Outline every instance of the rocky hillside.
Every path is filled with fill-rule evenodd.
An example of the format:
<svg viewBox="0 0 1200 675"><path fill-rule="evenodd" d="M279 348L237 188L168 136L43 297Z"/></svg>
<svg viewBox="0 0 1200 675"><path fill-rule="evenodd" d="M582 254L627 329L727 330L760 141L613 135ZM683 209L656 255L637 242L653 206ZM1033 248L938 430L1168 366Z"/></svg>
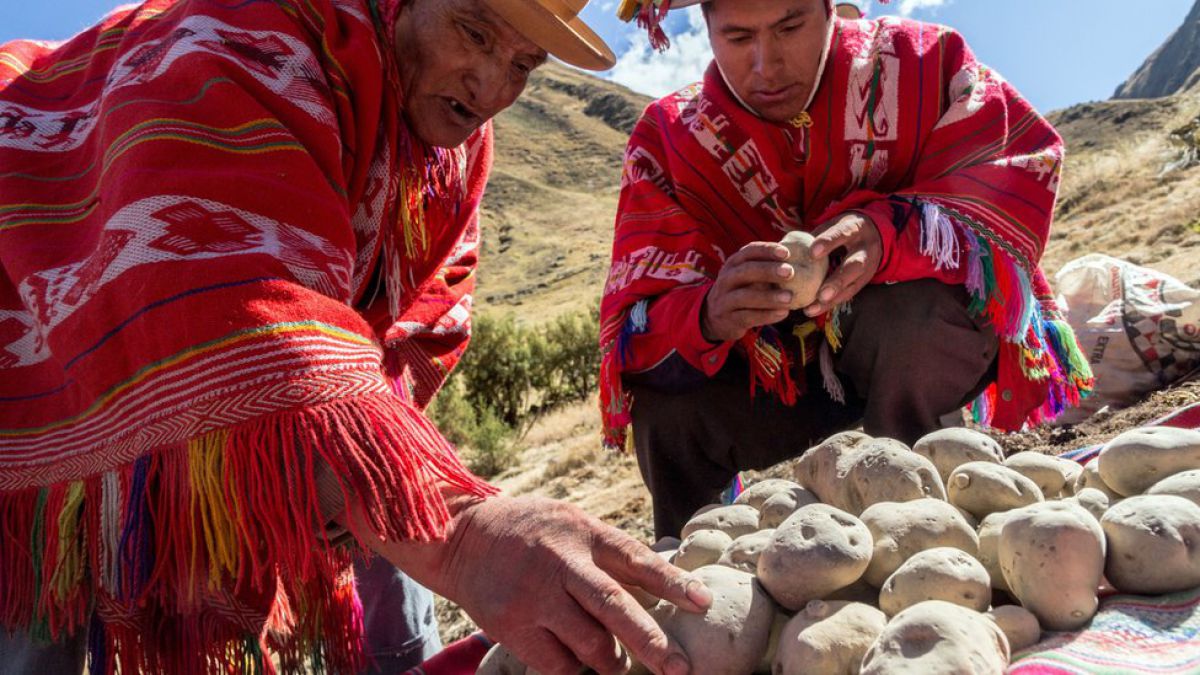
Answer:
<svg viewBox="0 0 1200 675"><path fill-rule="evenodd" d="M1200 1L1198 1L1180 28L1157 50L1147 60L1130 78L1117 89L1114 98L1123 99L1136 99L1159 98L1184 91L1200 83ZM1139 5L1131 11L1152 11L1148 6Z"/></svg>

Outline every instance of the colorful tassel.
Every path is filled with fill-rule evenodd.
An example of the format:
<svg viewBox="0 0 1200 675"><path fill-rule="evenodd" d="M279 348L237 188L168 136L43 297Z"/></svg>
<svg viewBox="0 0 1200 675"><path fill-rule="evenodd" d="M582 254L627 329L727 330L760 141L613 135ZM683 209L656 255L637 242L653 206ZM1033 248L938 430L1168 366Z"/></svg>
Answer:
<svg viewBox="0 0 1200 675"><path fill-rule="evenodd" d="M637 22L639 27L647 31L652 48L659 52L663 52L669 48L670 41L662 27L664 21L670 8L671 0L643 0L642 6L637 16Z"/></svg>
<svg viewBox="0 0 1200 675"><path fill-rule="evenodd" d="M795 404L798 392L791 375L791 363L778 332L771 325L760 329L749 331L740 341L750 366L750 392L753 397L758 387L769 393L776 395L784 404L790 406Z"/></svg>
<svg viewBox="0 0 1200 675"><path fill-rule="evenodd" d="M845 395L844 388L835 370L833 359L833 346L827 342L822 344L820 351L820 368L825 390L835 402L845 405Z"/></svg>
<svg viewBox="0 0 1200 675"><path fill-rule="evenodd" d="M936 270L957 269L960 263L960 249L955 227L950 218L945 215L937 204L930 202L923 202L921 208L920 252L934 261Z"/></svg>
<svg viewBox="0 0 1200 675"><path fill-rule="evenodd" d="M36 490L0 494L0 527L5 543L0 549L0 620L7 629L28 630L38 639L55 639L81 630L87 621L91 673L144 672L271 672L260 636L269 627L273 646L297 662L319 662L327 672L358 672L363 664L361 612L353 586L348 554L320 537L328 514L322 514L315 491L321 463L339 483L347 504L361 503L369 530L355 535L390 540L429 540L442 537L449 514L436 486L446 484L482 497L495 491L463 468L452 449L423 416L388 394L364 396L266 416L155 451L120 469ZM294 613L287 606L299 597L303 604Z"/></svg>
<svg viewBox="0 0 1200 675"><path fill-rule="evenodd" d="M649 329L649 319L648 314L649 300L644 299L637 302L631 307L628 317L624 323L618 339L618 357L622 365L628 362L631 354L633 338L638 335L644 335Z"/></svg>

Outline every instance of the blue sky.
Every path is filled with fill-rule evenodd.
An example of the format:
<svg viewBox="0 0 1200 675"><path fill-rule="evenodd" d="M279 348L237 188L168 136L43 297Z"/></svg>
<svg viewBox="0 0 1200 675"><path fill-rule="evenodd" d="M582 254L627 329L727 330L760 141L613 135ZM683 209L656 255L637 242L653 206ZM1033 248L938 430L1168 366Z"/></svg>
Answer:
<svg viewBox="0 0 1200 675"><path fill-rule="evenodd" d="M1085 101L1105 99L1182 21L1195 0L899 0L890 5L873 5L873 14L905 12L913 18L952 25L964 34L981 60L998 70L1044 112ZM613 16L614 0L592 0L583 16L606 38L623 60L608 76L647 94L661 95L698 77L708 56L699 18L695 12L681 11L669 21L668 31L676 35L675 46L667 55L650 54L643 37L632 27L619 23ZM9 0L17 6L5 9L5 19L0 25L0 43L16 37L63 39L92 23L120 0Z"/></svg>

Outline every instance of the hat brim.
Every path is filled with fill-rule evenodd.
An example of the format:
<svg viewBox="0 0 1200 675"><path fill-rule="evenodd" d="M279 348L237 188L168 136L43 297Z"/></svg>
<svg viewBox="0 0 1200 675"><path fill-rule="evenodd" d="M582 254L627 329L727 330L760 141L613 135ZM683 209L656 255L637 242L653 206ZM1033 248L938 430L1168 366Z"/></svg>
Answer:
<svg viewBox="0 0 1200 675"><path fill-rule="evenodd" d="M551 55L571 65L588 70L601 71L612 68L616 62L615 54L606 42L578 17L564 20L538 2L531 0L483 0L487 5L516 30Z"/></svg>

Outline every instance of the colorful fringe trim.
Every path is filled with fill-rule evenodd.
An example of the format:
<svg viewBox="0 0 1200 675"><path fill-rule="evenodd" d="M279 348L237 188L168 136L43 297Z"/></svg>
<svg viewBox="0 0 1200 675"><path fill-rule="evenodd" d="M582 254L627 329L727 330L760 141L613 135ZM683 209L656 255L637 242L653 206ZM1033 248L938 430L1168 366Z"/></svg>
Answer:
<svg viewBox="0 0 1200 675"><path fill-rule="evenodd" d="M648 310L650 301L643 299L634 304L625 315L624 319L601 326L600 344L602 353L600 379L600 403L606 419L613 420L612 424L604 424L603 444L606 448L624 451L627 441L626 429L631 423L632 396L624 389L621 380L621 369L627 361L632 345L633 336L647 333L649 326ZM606 358L611 350L616 350L615 358Z"/></svg>
<svg viewBox="0 0 1200 675"><path fill-rule="evenodd" d="M430 422L391 396L368 395L275 414L148 453L127 467L67 483L0 494L0 534L6 544L0 552L0 624L11 630L29 630L37 638L53 641L87 628L91 673L137 673L273 672L264 650L273 650L288 671L355 672L364 666L362 620L347 551L333 546L324 536L326 521L318 500L318 474L325 470L341 491L345 503L362 505L371 535L382 540L433 540L442 537L450 514L435 485L440 481L481 497L495 490L468 472Z"/></svg>
<svg viewBox="0 0 1200 675"><path fill-rule="evenodd" d="M1029 415L1028 421L1035 424L1053 419L1091 392L1094 382L1092 371L1070 327L1061 316L1047 287L1036 289L1027 270L1002 248L996 248L981 226L973 225L967 216L928 200L921 203L921 252L933 259L938 269L956 267L961 264L960 237L967 252L967 275L965 285L971 297L969 312L986 318L1004 341L1016 347L1021 370L1027 381L1045 383L1047 391L1046 401ZM971 407L973 420L987 426L993 421L997 403L997 388L992 384Z"/></svg>
<svg viewBox="0 0 1200 675"><path fill-rule="evenodd" d="M791 373L791 360L778 331L771 326L766 326L756 330L749 331L739 342L746 353L750 371L750 394L754 395L759 387L777 397L786 405L793 406L799 394Z"/></svg>
<svg viewBox="0 0 1200 675"><path fill-rule="evenodd" d="M639 27L647 31L652 48L659 52L665 52L670 46L669 39L662 27L662 23L665 19L670 8L671 0L641 0L642 5L637 14L637 23Z"/></svg>

